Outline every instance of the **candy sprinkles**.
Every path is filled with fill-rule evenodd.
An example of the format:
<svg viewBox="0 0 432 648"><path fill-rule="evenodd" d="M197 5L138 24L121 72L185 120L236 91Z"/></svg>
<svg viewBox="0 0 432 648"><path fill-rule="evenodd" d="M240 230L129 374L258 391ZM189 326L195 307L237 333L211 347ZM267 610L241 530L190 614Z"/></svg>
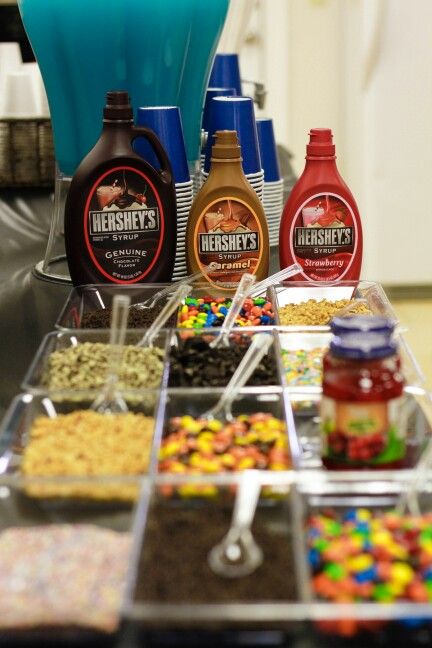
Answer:
<svg viewBox="0 0 432 648"><path fill-rule="evenodd" d="M0 533L0 629L24 629L32 627L72 627L79 626L107 632L113 632L118 625L120 608L126 577L131 541L129 533L121 533L91 525L73 525L62 524L27 528L10 528Z"/></svg>
<svg viewBox="0 0 432 648"><path fill-rule="evenodd" d="M303 386L320 386L322 382L322 360L325 348L319 347L308 350L301 349L289 350L282 349L282 363L284 367L288 386L296 387Z"/></svg>
<svg viewBox="0 0 432 648"><path fill-rule="evenodd" d="M214 298L210 296L200 298L187 297L179 311L178 322L178 328L193 328L216 327L221 326L228 312L232 302L232 298ZM235 323L236 326L263 326L275 324L275 318L273 304L263 297L256 298L247 298L244 303L239 315Z"/></svg>
<svg viewBox="0 0 432 648"><path fill-rule="evenodd" d="M313 590L319 598L339 603L367 601L382 603L405 601L423 603L432 602L432 512L419 516L401 515L394 511L382 513L362 508L351 510L341 517L329 512L312 516L307 524L308 552L309 562L313 577Z"/></svg>

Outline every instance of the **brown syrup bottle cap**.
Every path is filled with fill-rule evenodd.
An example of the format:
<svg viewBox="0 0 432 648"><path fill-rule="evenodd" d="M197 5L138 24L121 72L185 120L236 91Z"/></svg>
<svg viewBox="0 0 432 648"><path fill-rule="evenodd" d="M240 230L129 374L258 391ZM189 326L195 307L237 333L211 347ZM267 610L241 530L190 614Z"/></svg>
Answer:
<svg viewBox="0 0 432 648"><path fill-rule="evenodd" d="M128 93L125 91L108 91L106 97L106 104L103 113L104 121L133 121L133 112Z"/></svg>
<svg viewBox="0 0 432 648"><path fill-rule="evenodd" d="M215 138L215 142L212 147L212 159L223 160L221 159L230 160L241 160L241 149L236 131L224 130L216 131L216 133L212 136Z"/></svg>

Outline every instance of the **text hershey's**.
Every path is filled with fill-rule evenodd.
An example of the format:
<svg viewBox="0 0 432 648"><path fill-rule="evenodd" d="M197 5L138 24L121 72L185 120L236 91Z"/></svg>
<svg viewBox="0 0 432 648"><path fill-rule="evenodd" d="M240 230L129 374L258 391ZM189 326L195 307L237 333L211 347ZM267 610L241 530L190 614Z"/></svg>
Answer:
<svg viewBox="0 0 432 648"><path fill-rule="evenodd" d="M259 232L250 232L248 233L233 233L223 234L217 233L199 234L199 253L222 252L255 252L259 250Z"/></svg>
<svg viewBox="0 0 432 648"><path fill-rule="evenodd" d="M134 232L159 231L159 212L158 208L147 208L139 210L111 211L92 211L89 213L90 223L90 234L94 234L116 232Z"/></svg>
<svg viewBox="0 0 432 648"><path fill-rule="evenodd" d="M332 228L328 227L324 228L309 227L295 227L295 246L299 247L310 246L322 246L343 247L353 245L354 231L352 227L342 227Z"/></svg>

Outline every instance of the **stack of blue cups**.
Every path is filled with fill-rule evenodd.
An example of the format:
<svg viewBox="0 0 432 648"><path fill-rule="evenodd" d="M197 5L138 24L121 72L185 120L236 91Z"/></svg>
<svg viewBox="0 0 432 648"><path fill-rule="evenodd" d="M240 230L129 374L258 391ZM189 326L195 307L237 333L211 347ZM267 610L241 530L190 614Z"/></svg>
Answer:
<svg viewBox="0 0 432 648"><path fill-rule="evenodd" d="M186 230L188 217L193 200L193 183L190 177L182 126L180 111L177 106L154 106L139 108L137 112L137 125L148 127L155 132L166 152L171 164L175 184L177 211L177 245L175 262L173 274L173 280L181 279L187 275L186 258ZM135 151L142 157L156 168L161 168L157 158L150 144L144 138L137 138L133 145Z"/></svg>
<svg viewBox="0 0 432 648"><path fill-rule="evenodd" d="M272 119L264 118L258 118L256 121L258 138L261 158L264 174L263 199L263 206L268 221L270 246L274 246L278 245L280 224L283 207L284 185L280 171Z"/></svg>
<svg viewBox="0 0 432 648"><path fill-rule="evenodd" d="M243 171L248 181L261 199L263 194L264 173L262 169L253 101L250 97L224 96L217 96L211 99L210 115L208 136L202 173L204 182L209 173L211 164L211 151L215 132L219 130L236 130L241 147Z"/></svg>
<svg viewBox="0 0 432 648"><path fill-rule="evenodd" d="M217 96L235 96L236 92L235 88L216 88L210 87L207 89L204 106L202 121L202 145L200 157L200 166L199 171L195 176L195 193L199 190L202 185L203 181L202 171L204 166L206 145L208 140L208 132L211 121L211 117L212 99Z"/></svg>
<svg viewBox="0 0 432 648"><path fill-rule="evenodd" d="M209 81L209 87L227 87L235 89L235 94L241 96L242 94L242 89L238 55L234 53L219 53L215 56Z"/></svg>

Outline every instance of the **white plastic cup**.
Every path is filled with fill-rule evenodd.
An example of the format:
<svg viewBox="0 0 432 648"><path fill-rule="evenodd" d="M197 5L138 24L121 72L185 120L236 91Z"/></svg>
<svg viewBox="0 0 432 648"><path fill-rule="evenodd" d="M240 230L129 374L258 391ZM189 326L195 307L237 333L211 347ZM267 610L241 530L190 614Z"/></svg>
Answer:
<svg viewBox="0 0 432 648"><path fill-rule="evenodd" d="M6 75L10 72L18 71L22 64L22 58L19 44L15 42L0 43L0 115L3 115L4 111L5 95L5 89Z"/></svg>
<svg viewBox="0 0 432 648"><path fill-rule="evenodd" d="M29 118L38 116L38 104L32 74L24 71L10 72L6 75L4 89L5 87L3 111L4 116L14 118Z"/></svg>
<svg viewBox="0 0 432 648"><path fill-rule="evenodd" d="M32 77L38 106L38 116L45 118L49 118L50 114L48 101L43 80L38 63L36 62L32 62L23 64L21 70L30 73Z"/></svg>

